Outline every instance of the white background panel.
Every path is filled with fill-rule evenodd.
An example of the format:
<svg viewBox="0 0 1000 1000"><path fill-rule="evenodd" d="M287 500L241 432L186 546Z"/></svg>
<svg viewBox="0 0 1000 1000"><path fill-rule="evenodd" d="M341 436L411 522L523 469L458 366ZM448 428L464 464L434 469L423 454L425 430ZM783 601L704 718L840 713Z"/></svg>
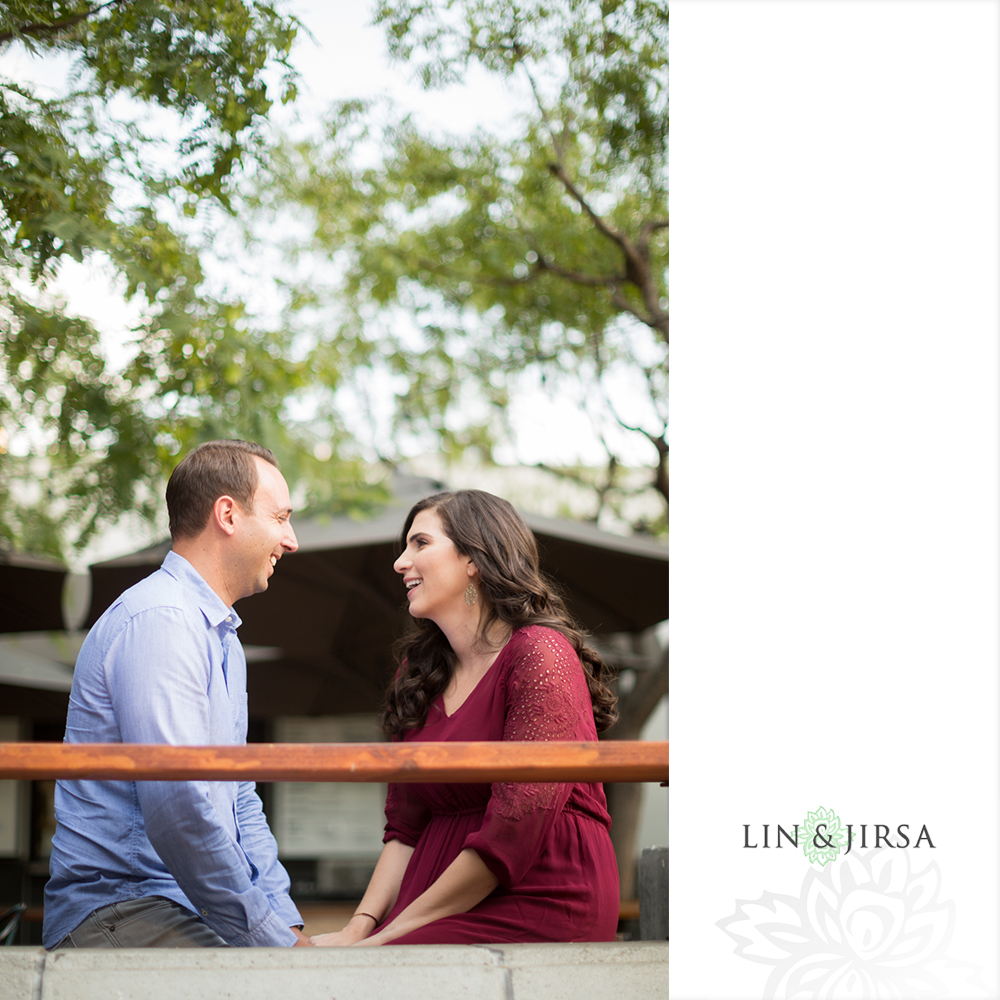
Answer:
<svg viewBox="0 0 1000 1000"><path fill-rule="evenodd" d="M774 0L676 0L671 5L673 413L671 780L671 997L858 996L999 996L1000 882L995 834L1000 813L998 652L1000 319L998 315L1000 146L1000 4L987 0ZM927 825L936 847L888 851L853 871L845 860L810 865L801 849L743 849L743 823L791 826L821 805L853 824ZM772 898L770 910L743 911L753 961L719 925L745 902Z"/></svg>

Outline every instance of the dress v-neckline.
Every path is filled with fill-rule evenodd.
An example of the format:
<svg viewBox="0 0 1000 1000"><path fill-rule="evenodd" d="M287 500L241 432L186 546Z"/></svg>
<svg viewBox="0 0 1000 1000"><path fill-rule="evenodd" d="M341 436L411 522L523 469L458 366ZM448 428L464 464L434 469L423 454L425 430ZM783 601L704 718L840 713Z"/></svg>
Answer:
<svg viewBox="0 0 1000 1000"><path fill-rule="evenodd" d="M498 652L494 660L479 679L463 700L449 713L445 706L445 698L443 691L439 697L441 712L445 720L450 720L470 701L499 662L509 642L509 640Z"/></svg>

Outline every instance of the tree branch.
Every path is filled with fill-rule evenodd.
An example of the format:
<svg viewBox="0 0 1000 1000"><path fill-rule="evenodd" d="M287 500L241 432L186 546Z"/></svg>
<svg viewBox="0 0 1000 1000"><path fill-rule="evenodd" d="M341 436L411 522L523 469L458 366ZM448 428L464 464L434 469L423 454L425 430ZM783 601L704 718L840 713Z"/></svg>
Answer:
<svg viewBox="0 0 1000 1000"><path fill-rule="evenodd" d="M553 151L561 167L563 159L563 146L559 141L551 125L551 120L548 110L544 105L539 94L536 83L524 57L522 48L518 45L517 50L518 61L527 76L535 102L552 144Z"/></svg>
<svg viewBox="0 0 1000 1000"><path fill-rule="evenodd" d="M615 284L623 279L621 275L597 276L569 270L540 259L525 277L516 277L496 276L483 279L489 284L507 286L526 284L533 282L541 272L547 271L572 282L588 286L603 287Z"/></svg>
<svg viewBox="0 0 1000 1000"><path fill-rule="evenodd" d="M534 467L556 477L573 483L594 492L597 498L597 505L593 515L585 519L596 525L608 501L608 494L617 488L615 480L619 463L617 458L608 448L602 437L602 442L608 455L607 475L604 483L591 481L581 474L568 469L561 469L542 462L535 462Z"/></svg>
<svg viewBox="0 0 1000 1000"><path fill-rule="evenodd" d="M533 464L535 468L551 474L555 476L586 487L593 490L595 487L593 483L589 481L582 475L569 469L560 468L543 462L537 462Z"/></svg>
<svg viewBox="0 0 1000 1000"><path fill-rule="evenodd" d="M85 10L56 22L48 23L41 22L25 25L6 32L0 33L0 45L21 36L28 35L39 36L43 35L56 34L94 15L107 8L118 4L123 0L106 0L108 1L96 7Z"/></svg>
<svg viewBox="0 0 1000 1000"><path fill-rule="evenodd" d="M614 305L623 311L632 315L648 326L654 327L655 323L646 315L630 304L620 290L617 289L612 292L611 299Z"/></svg>
<svg viewBox="0 0 1000 1000"><path fill-rule="evenodd" d="M625 236L607 224L592 208L567 175L561 163L550 163L549 168L550 173L560 181L566 190L588 216L600 232L618 245L625 254L627 259L638 258L637 252Z"/></svg>
<svg viewBox="0 0 1000 1000"><path fill-rule="evenodd" d="M662 229L669 228L669 220L649 220L641 225L639 241L642 244L647 244L648 240L652 233Z"/></svg>
<svg viewBox="0 0 1000 1000"><path fill-rule="evenodd" d="M665 342L669 343L669 332L668 315L659 305L659 293L649 267L648 258L648 247L641 248L630 241L624 234L613 228L596 213L569 177L560 163L549 163L549 170L562 184L571 197L577 202L599 231L618 246L624 254L626 266L626 278L641 291L648 315L644 316L616 292L613 296L613 303L661 333ZM642 230L647 237L652 232L667 225L662 219L645 223Z"/></svg>
<svg viewBox="0 0 1000 1000"><path fill-rule="evenodd" d="M638 677L635 687L629 694L620 698L618 704L620 715L619 721L607 735L613 739L636 739L643 725L661 698L669 694L669 645L663 649L659 662L655 668L647 671L637 671Z"/></svg>
<svg viewBox="0 0 1000 1000"><path fill-rule="evenodd" d="M602 286L615 285L624 280L624 275L590 275L580 272L568 270L556 264L546 260L540 254L535 270L547 270L558 276L575 283L592 286Z"/></svg>
<svg viewBox="0 0 1000 1000"><path fill-rule="evenodd" d="M616 421L622 428L630 432L640 434L647 438L657 451L658 459L657 464L653 472L652 486L660 493L665 501L669 504L669 446L666 440L666 425L662 435L655 435L641 427L631 425L622 419L610 397L605 392L604 397L605 403ZM650 396L655 406L655 394L651 391Z"/></svg>
<svg viewBox="0 0 1000 1000"><path fill-rule="evenodd" d="M669 504L669 446L664 437L658 438L649 437L658 453L658 463L654 473L653 485Z"/></svg>

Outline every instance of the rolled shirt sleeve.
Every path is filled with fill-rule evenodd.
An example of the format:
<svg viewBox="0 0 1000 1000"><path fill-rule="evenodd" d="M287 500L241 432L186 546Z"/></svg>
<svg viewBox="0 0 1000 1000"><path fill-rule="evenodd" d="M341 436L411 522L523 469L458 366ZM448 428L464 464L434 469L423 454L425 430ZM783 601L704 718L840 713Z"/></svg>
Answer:
<svg viewBox="0 0 1000 1000"><path fill-rule="evenodd" d="M267 896L272 910L279 918L284 928L301 925L304 921L289 896L290 881L284 866L278 862L276 842L264 816L263 807L254 782L241 782L237 802L237 817L241 843L247 856L253 860L258 872L256 884Z"/></svg>

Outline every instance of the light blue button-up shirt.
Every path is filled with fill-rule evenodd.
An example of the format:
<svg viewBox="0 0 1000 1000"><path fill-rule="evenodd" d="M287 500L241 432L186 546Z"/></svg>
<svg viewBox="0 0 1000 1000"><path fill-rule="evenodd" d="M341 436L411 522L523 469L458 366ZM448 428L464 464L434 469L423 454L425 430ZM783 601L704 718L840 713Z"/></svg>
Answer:
<svg viewBox="0 0 1000 1000"><path fill-rule="evenodd" d="M187 782L59 780L54 798L57 823L45 896L43 943L51 948L94 910L115 902L156 895L166 897L193 911L232 946L293 945L296 937L289 927L303 923L288 894L289 883L252 782L191 781ZM246 660L235 630L241 623L186 559L170 551L159 570L124 593L102 616L85 639L75 668L65 739L67 743L160 743L176 745L243 745L247 734Z"/></svg>

